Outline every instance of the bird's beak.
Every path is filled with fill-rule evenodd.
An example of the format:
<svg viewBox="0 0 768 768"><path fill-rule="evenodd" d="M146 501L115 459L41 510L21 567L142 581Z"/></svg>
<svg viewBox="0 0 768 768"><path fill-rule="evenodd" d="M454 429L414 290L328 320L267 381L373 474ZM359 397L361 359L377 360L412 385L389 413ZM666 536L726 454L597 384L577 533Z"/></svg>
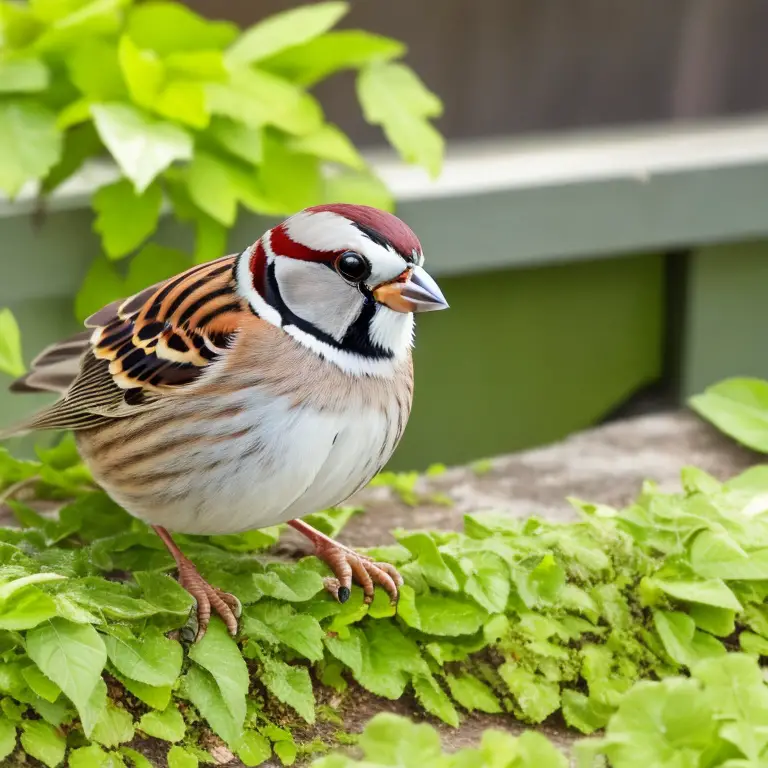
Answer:
<svg viewBox="0 0 768 768"><path fill-rule="evenodd" d="M420 266L413 266L407 270L396 280L379 286L372 292L375 299L382 304L396 311L405 313L412 312L425 312L445 309L449 306L438 285L428 273Z"/></svg>

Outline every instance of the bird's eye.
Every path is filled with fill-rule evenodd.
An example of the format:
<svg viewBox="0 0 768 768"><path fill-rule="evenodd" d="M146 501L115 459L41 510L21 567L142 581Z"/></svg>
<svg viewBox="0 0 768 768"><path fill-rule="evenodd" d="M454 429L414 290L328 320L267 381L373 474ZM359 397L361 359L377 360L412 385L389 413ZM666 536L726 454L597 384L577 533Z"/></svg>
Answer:
<svg viewBox="0 0 768 768"><path fill-rule="evenodd" d="M367 259L353 251L346 251L339 256L336 262L336 271L346 280L353 283L360 283L371 275L371 266Z"/></svg>

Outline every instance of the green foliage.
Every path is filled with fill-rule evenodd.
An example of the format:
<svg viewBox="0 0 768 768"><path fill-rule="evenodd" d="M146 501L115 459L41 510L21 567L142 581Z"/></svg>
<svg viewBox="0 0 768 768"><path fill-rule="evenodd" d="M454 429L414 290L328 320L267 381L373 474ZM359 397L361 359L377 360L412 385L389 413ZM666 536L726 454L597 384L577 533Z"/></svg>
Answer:
<svg viewBox="0 0 768 768"><path fill-rule="evenodd" d="M712 422L717 428L744 445L762 453L768 453L768 382L759 379L736 378L723 381L710 387L704 393L691 397L690 406L704 418Z"/></svg>
<svg viewBox="0 0 768 768"><path fill-rule="evenodd" d="M25 370L22 358L21 342L19 328L13 315L9 309L1 309L0 314L0 372L13 377L21 376Z"/></svg>
<svg viewBox="0 0 768 768"><path fill-rule="evenodd" d="M440 102L406 65L392 61L406 53L402 43L358 30L332 31L351 5L340 1L312 3L265 18L243 32L230 23L205 19L178 2L125 0L69 0L62 2L0 0L0 191L14 198L26 184L38 184L44 193L51 192L90 159L109 158L117 167L117 179L93 195L94 225L109 260L132 257L156 231L164 199L177 220L190 224L195 236L194 259L200 262L226 253L226 236L242 208L268 216L288 214L308 205L344 200L392 208L391 196L344 133L325 119L321 106L307 89L341 70L352 69L358 72L358 93L365 119L380 126L404 160L421 164L434 175L439 171L444 143L429 121L441 113ZM94 263L76 304L79 317L117 297L128 286L102 259ZM0 369L16 376L20 365L15 357L8 364L0 348ZM153 282L150 273L139 269L138 288ZM193 261L186 253L184 267Z"/></svg>
<svg viewBox="0 0 768 768"><path fill-rule="evenodd" d="M605 728L606 737L584 750L607 755L613 766L633 765L628 731L643 731L678 716L648 740L645 764L659 764L695 722L703 724L685 748L733 760L764 760L761 723L749 708L732 712L726 679L762 712L763 688L754 685L754 660L768 651L768 519L764 510L768 471L758 466L724 484L690 467L683 472L684 493L664 494L649 483L630 507L615 509L573 500L583 519L567 524L515 519L492 511L466 515L464 532L395 532L398 545L372 553L396 561L406 580L396 612L381 592L369 607L356 586L348 603L338 604L322 588L326 567L311 557L296 563L263 563L254 554L277 542L281 528L256 536L177 538L181 546L212 582L237 594L244 604L240 638L232 639L217 618L202 641L186 648L168 632L184 626L192 601L166 572L173 564L144 523L129 516L93 485L68 439L30 463L0 452L0 486L23 527L0 529L0 755L21 747L47 764L137 763L127 745L137 732L173 744L170 762L181 766L202 759L200 736L211 731L247 764L257 765L273 753L289 765L303 749L286 727L316 723L332 686L341 697L353 682L377 696L395 700L410 692L425 711L455 728L465 712L507 713L534 725L559 712L571 727L586 734ZM533 735L498 744L490 734L488 743L463 755L456 766L483 765L495 750L510 757L491 766L554 760L550 745ZM357 509L320 512L314 521L335 534ZM412 749L387 758L378 746L373 765L411 765ZM36 511L38 500L60 499L60 510L54 518ZM452 766L439 749L418 759ZM328 756L321 766L352 765L347 758ZM432 737L414 735L429 751ZM22 489L24 504L12 496Z"/></svg>

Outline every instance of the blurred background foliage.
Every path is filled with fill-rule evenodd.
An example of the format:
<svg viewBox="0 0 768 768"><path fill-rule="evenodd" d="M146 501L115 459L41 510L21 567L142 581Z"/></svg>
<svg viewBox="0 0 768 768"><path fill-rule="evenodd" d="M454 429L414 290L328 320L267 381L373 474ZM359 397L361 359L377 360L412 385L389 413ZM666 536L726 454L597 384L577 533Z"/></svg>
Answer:
<svg viewBox="0 0 768 768"><path fill-rule="evenodd" d="M103 254L93 261L75 301L79 320L106 304L193 265L225 254L227 235L242 208L270 217L289 214L309 205L343 200L392 209L393 199L345 133L327 120L311 88L342 69L356 71L356 92L364 120L379 127L403 159L438 174L442 161L443 139L429 121L441 114L441 102L409 67L398 61L406 47L397 40L359 30L332 30L349 9L348 2L322 2L285 11L262 20L242 32L234 23L204 19L180 3L125 0L34 0L24 3L0 1L0 191L12 197L33 183L42 197L52 192L92 159L115 164L114 177L93 195L94 227L101 239ZM150 242L164 211L194 230L192 254ZM0 317L3 327L0 366L13 375L19 369L18 330L7 312Z"/></svg>

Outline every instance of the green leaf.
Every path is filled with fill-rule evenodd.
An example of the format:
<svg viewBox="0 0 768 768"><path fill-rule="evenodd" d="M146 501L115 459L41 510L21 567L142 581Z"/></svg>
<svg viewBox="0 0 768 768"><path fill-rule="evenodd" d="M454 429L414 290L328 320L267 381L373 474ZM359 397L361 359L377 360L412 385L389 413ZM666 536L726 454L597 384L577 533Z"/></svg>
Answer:
<svg viewBox="0 0 768 768"><path fill-rule="evenodd" d="M404 717L388 713L379 713L368 723L360 737L358 743L366 759L384 766L398 766L398 768L438 768L444 765L438 733L428 725L415 725Z"/></svg>
<svg viewBox="0 0 768 768"><path fill-rule="evenodd" d="M308 155L298 154L291 151L285 141L273 132L265 134L264 145L264 156L261 168L260 183L262 190L279 209L288 212L300 210L313 204L320 198L322 189L319 163L317 159Z"/></svg>
<svg viewBox="0 0 768 768"><path fill-rule="evenodd" d="M697 627L719 637L729 637L735 630L735 611L701 604L694 604L689 609L689 614L694 620Z"/></svg>
<svg viewBox="0 0 768 768"><path fill-rule="evenodd" d="M63 144L61 134L56 127L56 120L54 114L41 105L30 101L19 101L8 100L0 102L0 190L14 198L25 184L42 178L54 167L61 157Z"/></svg>
<svg viewBox="0 0 768 768"><path fill-rule="evenodd" d="M442 689L432 675L418 675L413 678L412 682L414 693L419 703L424 710L437 717L453 727L458 727L460 722L458 714L450 699Z"/></svg>
<svg viewBox="0 0 768 768"><path fill-rule="evenodd" d="M288 48L302 44L328 31L345 15L349 7L347 2L322 2L285 11L269 17L246 30L227 52L228 64L233 67L244 67L267 58Z"/></svg>
<svg viewBox="0 0 768 768"><path fill-rule="evenodd" d="M22 675L32 691L38 696L51 703L55 702L61 694L61 689L52 681L41 672L38 667L31 665L22 669Z"/></svg>
<svg viewBox="0 0 768 768"><path fill-rule="evenodd" d="M48 723L43 721L31 721L27 720L22 725L21 744L25 752L30 756L37 759L50 768L57 766L63 761L66 748L66 740L59 730Z"/></svg>
<svg viewBox="0 0 768 768"><path fill-rule="evenodd" d="M177 742L182 740L186 731L186 725L181 714L175 705L171 705L162 712L149 712L143 715L138 724L138 728L150 736L170 742Z"/></svg>
<svg viewBox="0 0 768 768"><path fill-rule="evenodd" d="M446 679L452 696L459 704L469 711L479 711L487 713L500 713L502 709L496 696L488 686L476 677L467 674L459 676L448 675Z"/></svg>
<svg viewBox="0 0 768 768"><path fill-rule="evenodd" d="M726 651L722 644L711 636L696 629L693 618L680 612L674 612L657 610L653 612L654 622L665 649L671 658L679 664L689 667L704 659L724 655Z"/></svg>
<svg viewBox="0 0 768 768"><path fill-rule="evenodd" d="M325 124L317 131L309 135L293 138L288 144L288 148L293 152L313 155L321 159L342 164L359 171L366 169L366 163L351 141L339 128L331 124Z"/></svg>
<svg viewBox="0 0 768 768"><path fill-rule="evenodd" d="M479 630L483 623L488 617L487 611L471 600L461 597L455 597L433 593L416 595L415 605L419 620L419 627L424 633L442 636L456 636L473 634Z"/></svg>
<svg viewBox="0 0 768 768"><path fill-rule="evenodd" d="M49 75L47 67L42 60L33 58L20 58L0 60L0 93L38 92L45 90L49 82Z"/></svg>
<svg viewBox="0 0 768 768"><path fill-rule="evenodd" d="M695 537L690 547L690 564L695 573L704 578L732 580L768 580L768 548L747 553L738 546L727 534L705 530Z"/></svg>
<svg viewBox="0 0 768 768"><path fill-rule="evenodd" d="M224 700L235 723L241 728L246 712L246 696L249 685L249 676L247 667L238 647L220 620L213 619L204 637L191 648L188 657L211 673L221 691Z"/></svg>
<svg viewBox="0 0 768 768"><path fill-rule="evenodd" d="M259 165L263 157L263 143L262 128L256 128L225 118L214 118L211 123L206 134L235 157L255 165Z"/></svg>
<svg viewBox="0 0 768 768"><path fill-rule="evenodd" d="M383 182L377 177L369 173L339 172L326 175L323 180L324 188L322 200L326 203L341 202L372 206L387 211L393 211L395 207L394 200L391 193Z"/></svg>
<svg viewBox="0 0 768 768"><path fill-rule="evenodd" d="M261 62L261 66L302 86L310 87L331 74L344 69L357 68L376 62L385 61L402 56L406 50L404 44L396 40L360 30L343 30L329 32L302 45L291 48Z"/></svg>
<svg viewBox="0 0 768 768"><path fill-rule="evenodd" d="M118 48L113 42L95 38L83 42L67 54L66 65L72 82L84 96L93 101L108 101L124 99L127 95L126 86L122 76L118 58Z"/></svg>
<svg viewBox="0 0 768 768"><path fill-rule="evenodd" d="M711 422L719 429L747 447L763 453L768 453L768 382L759 379L745 378L731 378L707 388L704 393L690 399L690 405L701 416Z"/></svg>
<svg viewBox="0 0 768 768"><path fill-rule="evenodd" d="M215 156L199 150L185 171L185 175L188 193L193 202L203 211L227 227L232 227L236 219L239 194L239 189L234 176L226 164Z"/></svg>
<svg viewBox="0 0 768 768"><path fill-rule="evenodd" d="M86 747L82 747L71 751L68 758L69 762L69 768L125 768L125 764L120 755L113 752L109 753L105 752L100 746L93 744Z"/></svg>
<svg viewBox="0 0 768 768"><path fill-rule="evenodd" d="M154 52L140 49L129 36L123 35L119 42L118 51L118 57L120 68L133 100L137 104L151 111L166 81L165 67L159 57Z"/></svg>
<svg viewBox="0 0 768 768"><path fill-rule="evenodd" d="M22 359L21 340L19 328L14 316L8 308L0 310L0 371L15 378L21 376L26 370Z"/></svg>
<svg viewBox="0 0 768 768"><path fill-rule="evenodd" d="M198 764L198 758L189 750L179 746L173 746L169 751L167 757L168 768L197 768Z"/></svg>
<svg viewBox="0 0 768 768"><path fill-rule="evenodd" d="M112 704L108 703L92 732L91 739L107 747L115 747L122 743L131 741L134 736L133 718L127 711Z"/></svg>
<svg viewBox="0 0 768 768"><path fill-rule="evenodd" d="M232 552L253 552L268 548L276 544L280 536L281 526L277 525L262 529L247 531L240 534L214 535L209 537L210 543Z"/></svg>
<svg viewBox="0 0 768 768"><path fill-rule="evenodd" d="M730 588L720 579L711 579L704 581L676 581L661 579L653 579L652 583L667 594L679 600L693 602L736 611L742 610L742 606Z"/></svg>
<svg viewBox="0 0 768 768"><path fill-rule="evenodd" d="M265 573L257 573L252 576L256 585L266 596L291 602L303 602L313 597L324 589L321 576L315 571L303 565L291 566L276 564L271 564Z"/></svg>
<svg viewBox="0 0 768 768"><path fill-rule="evenodd" d="M152 2L132 7L127 17L126 26L127 34L142 48L150 49L163 56L182 51L196 51L210 49L221 50L230 44L237 36L239 31L236 25L228 22L207 20L178 3L172 2Z"/></svg>
<svg viewBox="0 0 768 768"><path fill-rule="evenodd" d="M256 69L241 68L234 71L228 83L211 83L206 88L208 105L212 113L230 118L253 128L271 125L293 135L304 135L319 129L323 123L321 107L314 98L287 80Z"/></svg>
<svg viewBox="0 0 768 768"><path fill-rule="evenodd" d="M154 120L128 104L111 103L95 105L91 108L98 133L126 177L131 180L137 193L142 194L160 173L177 160L188 160L192 158L193 143L191 137L184 130L173 124Z"/></svg>
<svg viewBox="0 0 768 768"><path fill-rule="evenodd" d="M440 173L444 148L444 140L427 120L439 116L442 111L440 100L427 89L415 73L405 65L392 63L378 63L369 66L360 72L357 83L357 92L365 118L369 123L381 125L388 139L405 161L423 166L434 177Z"/></svg>
<svg viewBox="0 0 768 768"><path fill-rule="evenodd" d="M124 285L122 279L113 266L105 257L98 257L91 264L77 294L75 304L75 313L78 320L83 321L89 316L113 301L123 297Z"/></svg>
<svg viewBox="0 0 768 768"><path fill-rule="evenodd" d="M247 609L243 627L245 634L249 635L249 622L254 620L267 627L269 632L279 641L311 661L320 661L323 657L323 639L325 634L318 621L313 617L296 612L291 606L272 601L264 600ZM258 628L254 627L256 638L260 635Z"/></svg>
<svg viewBox="0 0 768 768"><path fill-rule="evenodd" d="M264 673L262 681L270 693L281 702L291 707L307 722L311 724L315 722L315 701L310 677L306 668L299 666L292 666L273 658L265 657L263 661Z"/></svg>
<svg viewBox="0 0 768 768"><path fill-rule="evenodd" d="M534 674L512 662L506 662L499 667L498 672L504 682L515 697L518 705L526 717L535 723L541 722L560 707L560 694L558 685L548 681L541 676Z"/></svg>
<svg viewBox="0 0 768 768"><path fill-rule="evenodd" d="M192 665L183 679L183 690L186 697L193 704L200 714L208 723L213 731L231 746L236 745L239 741L242 730L242 725L234 720L229 707L222 696L221 690L210 673L196 665Z"/></svg>
<svg viewBox="0 0 768 768"><path fill-rule="evenodd" d="M471 597L490 613L503 613L506 609L510 591L510 581L508 568L502 559L491 552L473 552L465 554L460 560L460 564L467 578L464 588L465 593Z"/></svg>
<svg viewBox="0 0 768 768"><path fill-rule="evenodd" d="M140 753L130 748L124 747L120 747L120 753L128 758L131 762L134 768L153 768L152 764Z"/></svg>
<svg viewBox="0 0 768 768"><path fill-rule="evenodd" d="M399 543L410 551L416 559L416 563L423 574L428 584L437 588L453 592L458 591L459 587L458 581L439 551L436 542L429 534L420 532L403 534L399 532L395 534Z"/></svg>
<svg viewBox="0 0 768 768"><path fill-rule="evenodd" d="M57 684L82 715L96 686L101 680L101 674L107 659L106 651L102 639L90 625L78 625L55 617L43 625L29 631L26 639L27 651L29 656L46 676Z"/></svg>
<svg viewBox="0 0 768 768"><path fill-rule="evenodd" d="M0 714L0 761L10 755L16 747L16 728L15 724L5 717Z"/></svg>
<svg viewBox="0 0 768 768"><path fill-rule="evenodd" d="M189 257L186 253L172 248L166 248L150 241L130 262L124 288L124 294L128 295L138 292L149 285L165 280L190 268L191 264Z"/></svg>
<svg viewBox="0 0 768 768"><path fill-rule="evenodd" d="M9 630L19 630L32 629L56 615L57 611L56 603L50 596L33 586L29 586L16 591L6 599L0 599L0 629Z"/></svg>
<svg viewBox="0 0 768 768"><path fill-rule="evenodd" d="M125 178L115 183L99 189L93 196L93 207L97 214L93 229L102 235L102 244L108 256L114 259L122 257L137 247L154 232L158 224L162 202L162 193L159 185L152 183L142 195L136 194L131 183Z"/></svg>
<svg viewBox="0 0 768 768"><path fill-rule="evenodd" d="M182 657L182 650L179 643L166 637L158 628L150 626L145 628L137 639L127 627L113 626L108 628L108 633L103 638L109 659L119 672L129 678L151 686L170 686L175 683L181 671Z"/></svg>
<svg viewBox="0 0 768 768"><path fill-rule="evenodd" d="M264 736L256 731L246 730L237 749L237 755L246 766L259 766L266 762L272 755L272 747L269 740Z"/></svg>

